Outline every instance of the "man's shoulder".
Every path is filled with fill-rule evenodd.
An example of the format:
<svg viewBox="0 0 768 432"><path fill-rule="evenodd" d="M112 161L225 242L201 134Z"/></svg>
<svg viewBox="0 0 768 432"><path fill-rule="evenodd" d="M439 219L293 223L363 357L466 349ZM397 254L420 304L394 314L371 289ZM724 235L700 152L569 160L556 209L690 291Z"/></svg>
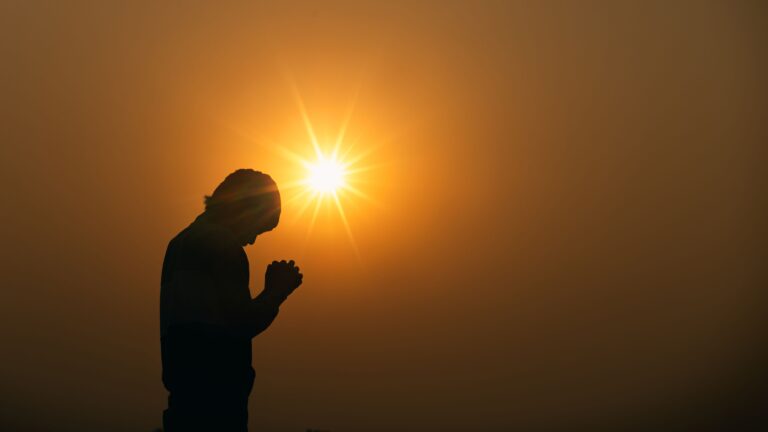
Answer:
<svg viewBox="0 0 768 432"><path fill-rule="evenodd" d="M230 230L220 225L198 220L194 222L171 240L171 244L176 244L188 250L195 250L208 251L220 253L225 252L237 252L243 250Z"/></svg>

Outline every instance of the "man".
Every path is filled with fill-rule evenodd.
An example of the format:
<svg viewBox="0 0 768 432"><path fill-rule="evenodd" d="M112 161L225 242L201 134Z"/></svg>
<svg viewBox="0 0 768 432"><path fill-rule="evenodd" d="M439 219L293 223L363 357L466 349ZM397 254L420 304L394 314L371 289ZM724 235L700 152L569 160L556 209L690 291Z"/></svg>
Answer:
<svg viewBox="0 0 768 432"><path fill-rule="evenodd" d="M229 175L205 201L205 211L188 227L182 231L169 243L163 264L160 301L161 342L163 382L169 393L168 406L163 415L165 432L192 431L247 431L247 404L254 377L251 361L251 338L265 330L276 317L280 305L302 282L302 275L292 261L275 261L267 267L264 290L255 298L251 298L249 288L249 265L243 247L254 242L257 236L276 227L280 216L280 197L276 184L267 174L247 169L241 169Z"/></svg>

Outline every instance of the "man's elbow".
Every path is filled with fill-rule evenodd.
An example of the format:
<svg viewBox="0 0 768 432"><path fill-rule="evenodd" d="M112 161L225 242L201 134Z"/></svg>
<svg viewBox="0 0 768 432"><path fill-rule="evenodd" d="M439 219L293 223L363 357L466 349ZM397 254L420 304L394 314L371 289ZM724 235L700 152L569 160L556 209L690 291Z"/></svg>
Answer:
<svg viewBox="0 0 768 432"><path fill-rule="evenodd" d="M279 309L275 308L270 310L263 310L266 308L258 308L255 312L251 318L251 332L251 337L254 337L266 330L272 323L276 317Z"/></svg>

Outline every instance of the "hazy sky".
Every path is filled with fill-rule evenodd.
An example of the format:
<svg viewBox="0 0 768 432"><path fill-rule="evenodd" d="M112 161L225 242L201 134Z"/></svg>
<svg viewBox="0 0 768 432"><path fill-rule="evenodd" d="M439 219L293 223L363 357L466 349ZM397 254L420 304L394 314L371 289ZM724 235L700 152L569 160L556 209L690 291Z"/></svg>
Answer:
<svg viewBox="0 0 768 432"><path fill-rule="evenodd" d="M4 199L0 214L0 429L19 431L149 431L160 425L166 394L161 382L158 311L160 269L167 242L202 211L202 201L230 171L245 167L266 171L282 186L301 176L301 168L276 147L311 157L311 147L293 91L298 90L322 145L332 142L355 101L343 146L372 170L359 174L359 187L372 201L350 196L343 202L359 258L333 206L322 206L312 232L297 200L284 208L282 224L249 247L252 294L261 291L264 267L274 259L296 258L305 275L303 286L287 301L272 328L254 340L255 383L251 403L251 429L284 432L321 428L335 431L656 430L702 430L752 409L749 404L766 394L766 216L765 175L768 107L767 10L762 1L293 2L125 2L2 2L0 6L0 174ZM297 194L286 187L284 201Z"/></svg>

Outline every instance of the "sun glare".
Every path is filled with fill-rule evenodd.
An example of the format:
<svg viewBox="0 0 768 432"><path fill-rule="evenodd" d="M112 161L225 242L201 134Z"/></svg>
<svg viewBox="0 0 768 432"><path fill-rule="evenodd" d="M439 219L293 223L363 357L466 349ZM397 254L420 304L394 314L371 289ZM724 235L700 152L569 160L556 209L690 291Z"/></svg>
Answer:
<svg viewBox="0 0 768 432"><path fill-rule="evenodd" d="M319 157L317 161L308 164L308 171L307 184L314 190L323 194L334 193L340 188L344 186L346 170L342 163L334 158Z"/></svg>
<svg viewBox="0 0 768 432"><path fill-rule="evenodd" d="M283 201L283 214L291 213L294 217L294 223L308 215L307 240L312 232L322 208L335 208L337 215L358 258L360 256L345 209L344 204L354 199L362 199L374 204L379 204L371 197L359 188L368 182L361 174L374 169L375 165L362 164L375 147L369 146L361 151L358 147L353 153L357 138L351 143L345 142L345 137L353 110L357 95L351 101L345 116L341 122L338 133L334 140L321 144L317 138L301 97L294 85L294 93L309 141L309 149L314 155L308 158L304 152L298 153L286 146L272 142L272 147L280 152L282 156L305 169L301 175L297 170L295 180L281 184L281 190L287 199Z"/></svg>

